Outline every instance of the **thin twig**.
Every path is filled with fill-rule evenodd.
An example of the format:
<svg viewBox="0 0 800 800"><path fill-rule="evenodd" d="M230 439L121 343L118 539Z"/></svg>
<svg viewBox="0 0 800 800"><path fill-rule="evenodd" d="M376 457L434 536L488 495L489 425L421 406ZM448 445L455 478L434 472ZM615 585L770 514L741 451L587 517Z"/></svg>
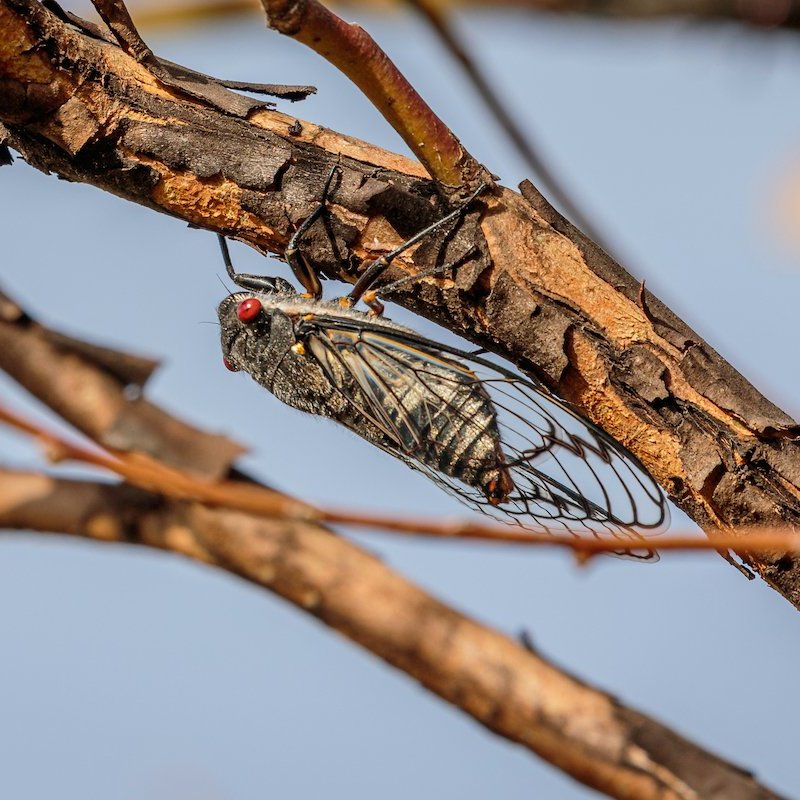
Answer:
<svg viewBox="0 0 800 800"><path fill-rule="evenodd" d="M101 451L84 448L16 414L0 404L0 421L41 441L47 448L53 460L73 460L111 471L135 486L177 500L191 500L277 519L338 524L439 538L454 538L561 548L573 551L579 560L584 561L598 554L640 550L645 543L644 539L625 539L561 536L531 528L521 529L464 521L445 521L429 518L405 518L401 516L319 508L257 484L234 481L205 481L160 463L149 456L133 453L118 453L111 455ZM710 540L692 534L664 536L658 539L658 549L664 551L717 551L730 549L741 553L784 552L800 552L800 536L793 530L749 530L738 533L717 534Z"/></svg>

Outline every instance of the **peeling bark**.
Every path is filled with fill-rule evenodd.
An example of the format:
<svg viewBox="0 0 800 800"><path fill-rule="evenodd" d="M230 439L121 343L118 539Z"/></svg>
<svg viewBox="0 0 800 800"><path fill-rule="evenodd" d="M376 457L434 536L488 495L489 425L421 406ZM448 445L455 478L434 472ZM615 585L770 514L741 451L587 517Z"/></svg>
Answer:
<svg viewBox="0 0 800 800"><path fill-rule="evenodd" d="M689 327L553 209L527 182L520 195L505 189L486 194L457 230L425 243L385 275L387 281L411 271L458 258L474 245L479 252L453 274L410 284L391 298L509 359L534 374L632 451L663 485L673 499L712 535L715 529L754 525L791 528L800 521L800 427L761 395ZM441 214L442 199L419 164L271 110L255 109L241 117L167 86L116 47L68 25L31 0L1 0L0 5L0 115L6 142L38 168L94 185L189 222L245 241L263 251L281 252L291 234L314 207L332 160L340 158L344 176L332 193L330 215L314 225L305 243L307 258L323 274L354 281L364 261L387 250ZM800 559L776 553L746 561L794 605L800 608Z"/></svg>

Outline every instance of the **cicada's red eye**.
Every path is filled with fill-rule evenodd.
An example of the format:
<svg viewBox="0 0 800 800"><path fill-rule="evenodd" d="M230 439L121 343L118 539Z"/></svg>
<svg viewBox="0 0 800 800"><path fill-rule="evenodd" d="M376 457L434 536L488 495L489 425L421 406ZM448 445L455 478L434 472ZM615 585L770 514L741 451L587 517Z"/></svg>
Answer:
<svg viewBox="0 0 800 800"><path fill-rule="evenodd" d="M236 312L238 319L244 323L249 323L254 321L259 315L262 309L262 303L256 298L249 298L242 301L237 305Z"/></svg>
<svg viewBox="0 0 800 800"><path fill-rule="evenodd" d="M223 357L223 365L230 371L234 372L240 369L234 365L227 357Z"/></svg>

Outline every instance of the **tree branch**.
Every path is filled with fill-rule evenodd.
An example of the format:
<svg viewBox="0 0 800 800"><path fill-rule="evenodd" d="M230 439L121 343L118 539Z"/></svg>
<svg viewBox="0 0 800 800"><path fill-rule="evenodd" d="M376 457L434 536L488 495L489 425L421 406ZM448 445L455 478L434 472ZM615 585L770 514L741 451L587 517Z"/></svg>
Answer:
<svg viewBox="0 0 800 800"><path fill-rule="evenodd" d="M491 178L477 161L467 152L453 133L424 101L367 32L358 25L348 24L316 0L261 0L271 28L302 42L333 64L358 87L394 128L435 179L444 187L455 189L479 179L486 181Z"/></svg>
<svg viewBox="0 0 800 800"><path fill-rule="evenodd" d="M116 450L145 452L173 466L207 478L220 478L227 475L234 459L244 452L244 448L224 437L201 431L169 415L143 398L140 393L158 363L73 339L46 328L35 321L12 299L0 291L0 368L72 425L102 446ZM76 404L73 399L75 386L81 388L81 403Z"/></svg>
<svg viewBox="0 0 800 800"><path fill-rule="evenodd" d="M419 246L412 258L387 273L387 280L460 257L472 246L481 253L451 277L414 281L392 298L507 358L534 374L625 445L645 464L678 504L709 532L717 528L746 527L787 528L800 521L800 427L761 395L694 332L552 208L531 184L524 184L521 196L506 190L485 197L485 213L476 207L456 234ZM386 250L442 213L430 199L438 196L419 165L368 145L267 110L235 111L170 90L121 50L65 24L32 0L1 0L0 5L0 116L9 143L37 167L92 184L190 222L243 239L260 249L281 252L296 225L312 211L334 154L340 154L344 176L332 195L331 216L313 227L306 242L308 260L324 273L354 281L364 260ZM745 559L793 604L800 607L800 558L776 553Z"/></svg>
<svg viewBox="0 0 800 800"><path fill-rule="evenodd" d="M700 748L664 726L566 674L516 642L463 616L396 574L372 556L311 523L266 520L238 512L208 509L200 504L168 501L127 486L55 479L39 474L0 469L0 528L52 531L108 542L137 544L176 552L227 571L279 595L403 671L498 734L529 749L583 783L615 797L649 800L727 799L774 800L778 797L747 773Z"/></svg>
<svg viewBox="0 0 800 800"><path fill-rule="evenodd" d="M158 494L167 499L196 501L215 508L226 508L272 519L342 525L430 537L457 538L555 548L572 551L580 565L597 555L639 551L645 543L636 536L626 540L578 535L573 537L532 529L517 529L495 523L447 521L431 518L321 508L293 498L249 480L205 480L168 466L141 453L107 452L80 446L23 418L0 404L0 422L35 438L43 445L53 461L74 461L111 472L137 488ZM794 531L757 530L749 529L745 538L735 533L715 536L713 541L690 535L673 534L658 539L658 551L707 551L734 548L743 553L753 554L773 550L795 553L800 551L800 543Z"/></svg>

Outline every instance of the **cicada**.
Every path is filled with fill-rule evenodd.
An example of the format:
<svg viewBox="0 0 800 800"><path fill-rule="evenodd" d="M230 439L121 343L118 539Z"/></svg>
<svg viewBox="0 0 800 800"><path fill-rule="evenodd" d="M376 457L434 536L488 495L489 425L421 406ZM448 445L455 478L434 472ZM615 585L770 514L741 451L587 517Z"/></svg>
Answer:
<svg viewBox="0 0 800 800"><path fill-rule="evenodd" d="M244 290L227 296L218 307L224 361L228 369L244 371L288 406L336 421L429 478L472 507L505 522L551 532L613 536L640 542L642 534L662 529L668 521L667 503L659 487L632 454L540 383L494 362L481 351L471 352L428 339L409 328L352 307L354 294L365 289L357 284L346 303L300 294L284 279L236 274L224 240L220 239L229 276ZM645 544L631 553L642 560L656 557ZM401 248L381 258L387 264Z"/></svg>

